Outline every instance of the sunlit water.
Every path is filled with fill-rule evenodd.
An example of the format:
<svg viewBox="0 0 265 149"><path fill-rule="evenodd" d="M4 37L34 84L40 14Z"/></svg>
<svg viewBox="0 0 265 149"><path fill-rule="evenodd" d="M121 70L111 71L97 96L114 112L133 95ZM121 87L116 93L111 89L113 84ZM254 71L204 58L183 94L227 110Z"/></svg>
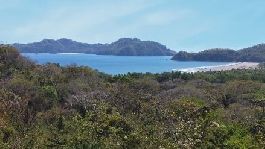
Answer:
<svg viewBox="0 0 265 149"><path fill-rule="evenodd" d="M89 66L90 67L109 74L122 74L130 72L151 72L153 73L170 72L173 70L178 70L186 68L200 67L205 66L214 66L218 65L229 64L224 62L201 62L193 61L187 62L170 60L172 56L108 56L89 54L77 54L73 53L67 54L53 54L43 53L39 54L31 53L21 53L25 56L40 64L44 64L48 62L54 63L58 63L63 66L74 64L85 66Z"/></svg>

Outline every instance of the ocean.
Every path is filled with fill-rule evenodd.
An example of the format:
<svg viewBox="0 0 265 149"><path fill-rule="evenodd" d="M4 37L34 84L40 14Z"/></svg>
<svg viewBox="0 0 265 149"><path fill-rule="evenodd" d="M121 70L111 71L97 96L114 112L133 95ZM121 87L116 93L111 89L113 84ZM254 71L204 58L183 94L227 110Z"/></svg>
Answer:
<svg viewBox="0 0 265 149"><path fill-rule="evenodd" d="M39 64L44 64L49 62L54 63L59 63L61 66L65 66L75 64L81 66L88 66L101 72L105 72L105 73L114 75L117 74L124 74L130 72L141 72L143 73L148 72L155 73L170 72L174 70L184 70L188 68L203 67L215 66L229 64L226 62L205 62L191 61L187 62L170 60L172 56L116 56L96 55L92 54L74 53L61 53L57 54L41 53L36 54L34 53L22 53L24 56L29 58Z"/></svg>

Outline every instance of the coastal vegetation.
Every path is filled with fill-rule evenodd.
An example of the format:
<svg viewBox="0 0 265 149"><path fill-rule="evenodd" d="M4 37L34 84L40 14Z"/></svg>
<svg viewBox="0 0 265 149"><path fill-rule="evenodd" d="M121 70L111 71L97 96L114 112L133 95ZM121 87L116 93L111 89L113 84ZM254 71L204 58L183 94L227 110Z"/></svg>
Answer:
<svg viewBox="0 0 265 149"><path fill-rule="evenodd" d="M185 51L181 51L174 55L172 59L174 60L185 61L206 61L225 62L264 62L265 60L265 44L260 44L252 47L246 48L236 51L237 50L227 49L222 49L220 48L205 50L198 53L189 53Z"/></svg>
<svg viewBox="0 0 265 149"><path fill-rule="evenodd" d="M264 64L260 64L260 69L252 70L236 70L217 72L203 72L193 73L167 72L159 74L144 73L131 73L113 76L98 72L88 67L72 65L63 67L58 64L49 63L44 65L39 65L21 56L15 48L3 44L0 48L0 148L7 148L232 148L255 148L260 149L265 147L265 73Z"/></svg>

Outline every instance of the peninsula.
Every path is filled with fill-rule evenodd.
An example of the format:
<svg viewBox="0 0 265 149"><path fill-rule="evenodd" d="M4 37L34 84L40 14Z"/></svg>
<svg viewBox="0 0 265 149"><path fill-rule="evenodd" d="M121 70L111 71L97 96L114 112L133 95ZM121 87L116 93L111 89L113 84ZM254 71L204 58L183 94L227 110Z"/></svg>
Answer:
<svg viewBox="0 0 265 149"><path fill-rule="evenodd" d="M221 62L265 62L265 44L259 44L251 47L245 48L239 50L227 49L218 48L206 50L196 53L189 53L185 51L181 51L177 53L177 54L173 56L172 60L183 61L202 61Z"/></svg>

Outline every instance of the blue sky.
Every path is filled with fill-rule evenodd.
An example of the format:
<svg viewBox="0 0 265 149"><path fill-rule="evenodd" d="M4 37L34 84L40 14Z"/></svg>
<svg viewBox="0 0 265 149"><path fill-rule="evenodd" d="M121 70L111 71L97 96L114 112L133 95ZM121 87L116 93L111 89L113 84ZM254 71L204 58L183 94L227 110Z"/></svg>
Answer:
<svg viewBox="0 0 265 149"><path fill-rule="evenodd" d="M136 37L145 40L157 41L176 51L182 50L197 51L209 48L220 47L224 48L228 47L237 49L265 42L265 0L0 0L0 41L6 43L15 43L13 42L26 43L41 40L45 38L53 39L64 38L69 38L78 41L90 43L110 43L122 37Z"/></svg>

